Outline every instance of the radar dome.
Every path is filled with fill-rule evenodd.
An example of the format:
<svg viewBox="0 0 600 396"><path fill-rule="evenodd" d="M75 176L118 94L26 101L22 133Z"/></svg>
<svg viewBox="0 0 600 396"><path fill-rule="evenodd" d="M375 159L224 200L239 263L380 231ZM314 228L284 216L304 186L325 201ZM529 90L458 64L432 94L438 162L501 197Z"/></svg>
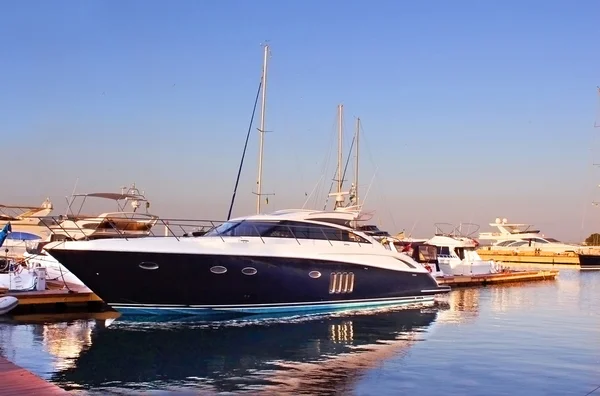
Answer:
<svg viewBox="0 0 600 396"><path fill-rule="evenodd" d="M505 218L504 217L502 221L503 223L504 224L505 224L509 221Z"/></svg>
<svg viewBox="0 0 600 396"><path fill-rule="evenodd" d="M500 218L496 218L495 221L496 224L500 224L501 223L501 219Z"/></svg>

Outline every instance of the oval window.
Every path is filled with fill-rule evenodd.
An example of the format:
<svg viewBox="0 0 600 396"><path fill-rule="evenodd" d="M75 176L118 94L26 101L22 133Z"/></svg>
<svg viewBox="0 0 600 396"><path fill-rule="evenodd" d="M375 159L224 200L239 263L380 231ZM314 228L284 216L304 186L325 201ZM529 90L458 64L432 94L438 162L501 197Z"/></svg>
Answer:
<svg viewBox="0 0 600 396"><path fill-rule="evenodd" d="M311 271L310 273L309 271L309 276L314 279L316 279L320 277L321 277L321 273L318 271Z"/></svg>
<svg viewBox="0 0 600 396"><path fill-rule="evenodd" d="M258 272L257 271L255 268L251 267L247 267L242 269L242 273L246 275L254 275Z"/></svg>
<svg viewBox="0 0 600 396"><path fill-rule="evenodd" d="M151 262L141 262L139 265L140 268L147 270L155 270L159 268L158 264Z"/></svg>
<svg viewBox="0 0 600 396"><path fill-rule="evenodd" d="M211 272L217 274L223 274L227 272L227 268L226 268L222 266L214 266L210 268L210 270Z"/></svg>

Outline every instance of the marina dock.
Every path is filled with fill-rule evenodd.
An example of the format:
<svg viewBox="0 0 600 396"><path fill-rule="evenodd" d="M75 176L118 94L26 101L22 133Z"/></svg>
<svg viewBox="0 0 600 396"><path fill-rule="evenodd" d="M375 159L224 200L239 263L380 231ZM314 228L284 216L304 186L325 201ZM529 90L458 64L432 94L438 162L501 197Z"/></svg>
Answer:
<svg viewBox="0 0 600 396"><path fill-rule="evenodd" d="M46 381L32 373L16 365L0 356L0 396L8 396L17 395L21 396L34 395L42 395L46 396L57 395L66 395L69 393L59 387Z"/></svg>
<svg viewBox="0 0 600 396"><path fill-rule="evenodd" d="M11 315L18 314L47 312L45 313L57 313L69 311L90 312L99 312L106 309L106 305L97 295L90 291L74 290L52 288L39 291L15 292L0 291L0 297L7 296L16 297L19 301L18 305L10 312Z"/></svg>
<svg viewBox="0 0 600 396"><path fill-rule="evenodd" d="M476 275L448 276L437 278L438 283L441 285L446 285L453 288L457 287L480 286L505 283L515 283L529 281L534 281L553 280L559 275L559 270L551 270L527 271L515 271L492 274Z"/></svg>
<svg viewBox="0 0 600 396"><path fill-rule="evenodd" d="M580 265L579 256L575 253L570 252L566 253L556 253L540 251L534 252L518 252L494 250L487 248L481 248L476 251L484 260L490 260L499 261L505 263L517 263L546 264L551 265L556 264L578 266Z"/></svg>

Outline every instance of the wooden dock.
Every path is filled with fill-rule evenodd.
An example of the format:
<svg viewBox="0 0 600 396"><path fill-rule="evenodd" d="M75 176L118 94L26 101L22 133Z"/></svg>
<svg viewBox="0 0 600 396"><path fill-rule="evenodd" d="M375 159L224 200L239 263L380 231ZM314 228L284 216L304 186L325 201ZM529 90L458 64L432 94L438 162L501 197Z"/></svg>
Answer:
<svg viewBox="0 0 600 396"><path fill-rule="evenodd" d="M28 371L16 365L0 356L0 396L12 396L17 395L22 396L26 396L30 395L35 396L42 395L46 396L57 395L68 395L68 392L55 385L48 382Z"/></svg>
<svg viewBox="0 0 600 396"><path fill-rule="evenodd" d="M492 260L507 263L520 263L543 264L554 265L552 264L570 265L579 267L579 256L575 253L555 253L539 251L537 252L518 252L494 250L487 248L481 248L477 250L477 252L483 260Z"/></svg>
<svg viewBox="0 0 600 396"><path fill-rule="evenodd" d="M559 270L551 270L529 271L509 271L495 274L475 275L449 276L436 278L439 284L454 287L481 286L504 283L512 283L538 281L549 280L554 280L559 274Z"/></svg>
<svg viewBox="0 0 600 396"><path fill-rule="evenodd" d="M0 292L0 296L12 296L18 299L19 303L10 313L11 315L20 314L42 312L63 312L71 310L90 312L97 312L106 309L106 306L100 298L92 292L88 290L49 289L40 291L17 292L13 291L7 292Z"/></svg>

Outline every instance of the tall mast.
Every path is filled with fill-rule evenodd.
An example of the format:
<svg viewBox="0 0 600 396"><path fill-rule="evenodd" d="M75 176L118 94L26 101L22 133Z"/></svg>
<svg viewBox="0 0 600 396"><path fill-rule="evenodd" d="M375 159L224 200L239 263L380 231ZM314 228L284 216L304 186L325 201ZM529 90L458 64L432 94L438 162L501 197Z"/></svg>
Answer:
<svg viewBox="0 0 600 396"><path fill-rule="evenodd" d="M260 139L259 148L259 162L258 167L257 190L257 194L256 211L260 215L262 194L262 178L263 156L264 144L265 122L266 100L267 76L267 72L269 48L268 43L264 48L263 70L262 77L262 89L261 112L261 116L259 134Z"/></svg>
<svg viewBox="0 0 600 396"><path fill-rule="evenodd" d="M343 119L343 105L339 103L338 108L338 163L337 167L338 171L337 180L338 184L337 191L338 194L342 192L342 181L343 175L342 171L343 161L343 123L342 125Z"/></svg>
<svg viewBox="0 0 600 396"><path fill-rule="evenodd" d="M355 174L354 187L355 205L359 205L358 185L359 175L359 145L360 123L360 118L357 118L356 122L355 141Z"/></svg>

